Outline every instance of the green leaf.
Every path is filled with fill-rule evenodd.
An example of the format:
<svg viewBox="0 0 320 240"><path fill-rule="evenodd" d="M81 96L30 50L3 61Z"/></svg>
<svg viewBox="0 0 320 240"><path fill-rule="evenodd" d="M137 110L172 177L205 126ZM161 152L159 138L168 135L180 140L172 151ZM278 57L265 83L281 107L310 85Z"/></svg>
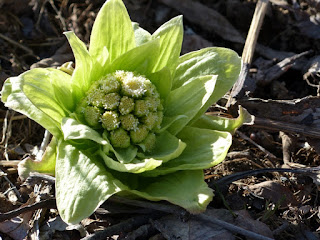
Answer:
<svg viewBox="0 0 320 240"><path fill-rule="evenodd" d="M166 174L181 170L190 170L205 169L214 166L223 161L225 157L232 142L232 137L230 133L226 132L222 132L214 130L194 128L195 127L186 127L176 136L180 139L187 144L185 149L180 156L165 163L156 169L152 171L143 173L143 175L148 176L154 176Z"/></svg>
<svg viewBox="0 0 320 240"><path fill-rule="evenodd" d="M102 137L98 132L86 125L79 123L76 119L66 117L62 119L61 127L64 135L64 141L71 140L88 139L94 141L99 144L109 146L111 146L109 142L103 138Z"/></svg>
<svg viewBox="0 0 320 240"><path fill-rule="evenodd" d="M163 120L161 124L161 129L159 131L160 133L166 130L175 122L181 119L186 118L186 119L189 118L185 115L175 115L177 116L172 116L170 117L164 116Z"/></svg>
<svg viewBox="0 0 320 240"><path fill-rule="evenodd" d="M112 63L111 72L116 70L120 70L131 71L139 73L148 77L152 72L152 70L159 54L159 39L155 39L137 47L125 53L118 58Z"/></svg>
<svg viewBox="0 0 320 240"><path fill-rule="evenodd" d="M160 70L164 67L167 67L173 72L177 65L177 61L180 55L183 37L183 31L182 16L178 16L165 23L157 29L152 36L152 39L160 38L160 54L157 62L153 70L155 72Z"/></svg>
<svg viewBox="0 0 320 240"><path fill-rule="evenodd" d="M164 131L164 132L158 135L156 139L156 145L155 143L156 148L150 153L149 154L143 153L138 153L138 156L142 158L151 158L159 160L161 160L164 162L166 162L177 157L182 153L186 146L186 144L179 139L173 135L166 131Z"/></svg>
<svg viewBox="0 0 320 240"><path fill-rule="evenodd" d="M117 58L131 49L135 47L135 38L133 29L131 21L126 9L122 1L120 0L107 0L104 4L100 10L94 23L91 34L89 51L91 56L97 58L103 51L103 49L105 46L109 53L109 61L112 62Z"/></svg>
<svg viewBox="0 0 320 240"><path fill-rule="evenodd" d="M210 115L203 115L192 124L193 128L194 127L209 129L223 131L227 131L233 134L236 130L238 128L244 124L244 123L249 124L253 122L253 116L248 113L245 109L240 106L239 107L239 116L236 118L227 118L218 116Z"/></svg>
<svg viewBox="0 0 320 240"><path fill-rule="evenodd" d="M128 189L121 182L113 177L106 169L102 162L94 156L88 156L71 145L64 141L61 141L58 146L57 162L56 167L56 194L57 206L61 217L65 222L74 224L91 215L104 201L117 192Z"/></svg>
<svg viewBox="0 0 320 240"><path fill-rule="evenodd" d="M215 88L213 93L208 101L202 107L191 122L193 122L203 114L207 110L210 105L214 103L226 94L227 91L230 90L233 85L236 81L239 75L241 68L241 60L237 53L232 50L224 48L212 47L203 49L183 55L179 59L179 63L177 67L175 76L173 80L173 89L176 89L183 85L191 79L198 76L211 75L218 75Z"/></svg>
<svg viewBox="0 0 320 240"><path fill-rule="evenodd" d="M149 77L150 81L155 85L159 93L161 98L164 99L168 96L171 90L172 84L172 76L169 69L166 67L165 67L160 70L160 71L150 74Z"/></svg>
<svg viewBox="0 0 320 240"><path fill-rule="evenodd" d="M136 46L139 46L151 40L152 38L150 33L144 29L140 27L138 23L134 22L132 22L132 26L134 30L134 31Z"/></svg>
<svg viewBox="0 0 320 240"><path fill-rule="evenodd" d="M135 194L141 197L154 201L166 200L167 201L182 207L189 211L189 212L193 214L197 214L204 211L212 199L213 195L212 189L210 189L204 181L203 171L201 170L195 171L181 171L166 175L155 178L140 178L139 181L140 183L136 190L130 190L130 192Z"/></svg>
<svg viewBox="0 0 320 240"><path fill-rule="evenodd" d="M55 175L56 153L57 141L55 137L53 137L49 145L48 145L44 154L42 157L41 161L32 160L31 158L27 158L19 162L18 166L18 170L19 176L21 179L25 179L31 174L29 173L35 172L52 175L53 176Z"/></svg>
<svg viewBox="0 0 320 240"><path fill-rule="evenodd" d="M115 155L117 159L120 163L128 163L132 161L137 155L138 150L137 147L135 147L131 145L127 148L111 148L111 151L114 152Z"/></svg>
<svg viewBox="0 0 320 240"><path fill-rule="evenodd" d="M212 94L214 90L217 76L207 75L209 76L202 76L193 79L182 86L170 92L170 93L166 100L164 116L167 118L173 117L178 115L182 115L187 116L174 121L168 129L169 132L175 135L193 118L204 105L206 105Z"/></svg>
<svg viewBox="0 0 320 240"><path fill-rule="evenodd" d="M62 118L69 114L72 109L74 104L71 92L70 79L70 75L58 70L57 69L46 69L32 69L16 77L9 78L5 83L1 93L2 95L2 100L5 104L5 106L10 108L27 116L46 128L49 132L55 136L59 136L61 134L60 125Z"/></svg>
<svg viewBox="0 0 320 240"><path fill-rule="evenodd" d="M73 32L69 31L64 33L68 40L74 54L76 67L72 75L72 88L76 99L79 100L84 96L86 92L90 87L93 82L102 76L103 72L100 64L93 59L90 55L85 45Z"/></svg>
<svg viewBox="0 0 320 240"><path fill-rule="evenodd" d="M103 158L104 162L108 168L118 171L122 172L135 173L141 173L146 171L150 171L154 169L162 164L162 160L149 159L145 159L141 160L135 159L129 163L121 163L117 161L116 161L107 155L102 151L100 151L100 156Z"/></svg>

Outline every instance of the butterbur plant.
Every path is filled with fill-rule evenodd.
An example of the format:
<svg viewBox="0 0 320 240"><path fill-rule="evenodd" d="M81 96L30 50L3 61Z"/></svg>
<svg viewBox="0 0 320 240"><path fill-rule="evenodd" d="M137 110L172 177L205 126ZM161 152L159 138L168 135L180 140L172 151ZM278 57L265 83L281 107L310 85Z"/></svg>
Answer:
<svg viewBox="0 0 320 240"><path fill-rule="evenodd" d="M231 134L243 121L243 113L236 119L225 119L204 114L210 105L217 101L232 87L238 76L241 66L241 60L235 52L229 49L214 47L203 49L180 56L183 33L182 17L178 16L165 23L152 35L131 21L122 0L109 0L103 6L98 14L92 29L89 48L72 32L65 33L75 56L75 69L65 68L36 68L5 81L1 94L5 106L26 115L47 129L53 136L41 161L25 160L19 164L19 174L24 179L31 171L54 175L56 179L55 185L57 206L62 219L69 223L76 223L91 215L97 207L114 194L132 198L142 198L154 201L164 200L180 206L192 213L198 213L204 211L212 198L213 192L204 181L203 170L219 163L224 159L231 144L232 138Z"/></svg>

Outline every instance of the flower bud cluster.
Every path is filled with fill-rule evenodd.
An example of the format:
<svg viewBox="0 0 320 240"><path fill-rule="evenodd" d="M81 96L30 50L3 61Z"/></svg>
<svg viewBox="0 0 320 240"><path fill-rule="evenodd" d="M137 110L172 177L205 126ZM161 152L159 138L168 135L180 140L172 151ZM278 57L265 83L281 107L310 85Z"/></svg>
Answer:
<svg viewBox="0 0 320 240"><path fill-rule="evenodd" d="M156 88L149 79L131 72L121 71L117 71L107 75L93 84L90 88L86 96L81 102L79 106L86 122L90 126L94 128L101 128L108 132L109 139L113 147L126 148L133 144L134 145L142 144L146 151L151 151L155 144L156 138L155 134L160 128L163 116L163 108L160 100L160 96Z"/></svg>

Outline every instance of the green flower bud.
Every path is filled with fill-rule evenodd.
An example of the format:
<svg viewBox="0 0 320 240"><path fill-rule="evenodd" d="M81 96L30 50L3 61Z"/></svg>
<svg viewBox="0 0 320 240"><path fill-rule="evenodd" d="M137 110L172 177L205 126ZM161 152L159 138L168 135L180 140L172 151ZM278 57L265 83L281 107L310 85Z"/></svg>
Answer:
<svg viewBox="0 0 320 240"><path fill-rule="evenodd" d="M139 120L138 119L133 116L135 115L129 114L128 115L124 115L119 117L119 120L120 118L122 128L129 131L130 130L136 130L139 123Z"/></svg>
<svg viewBox="0 0 320 240"><path fill-rule="evenodd" d="M88 91L87 95L82 99L77 107L77 114L83 114L83 118L87 121L89 126L105 129L106 134L110 137L110 141L113 146L126 148L131 144L136 145L142 143L147 146L148 151L152 149L155 136L154 132L160 130L163 114L159 109L163 108L161 104L160 96L152 82L143 76L130 72L120 70L109 74L99 80L94 82Z"/></svg>
<svg viewBox="0 0 320 240"><path fill-rule="evenodd" d="M142 97L146 91L146 80L144 77L140 76L136 76L131 72L116 71L116 76L118 76L121 78L122 82L122 93L127 96L131 97L138 98Z"/></svg>
<svg viewBox="0 0 320 240"><path fill-rule="evenodd" d="M126 96L123 96L120 101L119 108L119 112L123 115L124 115L128 114L134 110L134 101L133 99Z"/></svg>
<svg viewBox="0 0 320 240"><path fill-rule="evenodd" d="M104 104L105 94L102 89L92 89L88 95L87 97L88 105L90 105L98 107L103 107Z"/></svg>
<svg viewBox="0 0 320 240"><path fill-rule="evenodd" d="M147 129L151 130L157 125L158 121L158 113L156 112L151 112L149 113L141 119L142 123L147 127Z"/></svg>
<svg viewBox="0 0 320 240"><path fill-rule="evenodd" d="M101 79L98 81L99 87L102 90L106 93L120 92L119 91L121 87L121 85L120 83L114 75L108 74L105 78Z"/></svg>
<svg viewBox="0 0 320 240"><path fill-rule="evenodd" d="M117 93L110 93L106 94L104 99L103 102L103 107L108 110L112 110L116 109L119 105L120 101L120 95Z"/></svg>
<svg viewBox="0 0 320 240"><path fill-rule="evenodd" d="M98 108L97 107L87 106L87 107L83 109L83 111L84 117L86 121L89 125L89 126L93 127L97 127L101 124L99 122L100 120L101 114L101 110Z"/></svg>
<svg viewBox="0 0 320 240"><path fill-rule="evenodd" d="M156 135L153 133L149 133L145 139L143 140L142 144L144 145L146 153L147 152L149 152L153 150L155 146L156 142Z"/></svg>
<svg viewBox="0 0 320 240"><path fill-rule="evenodd" d="M148 102L148 104L149 110L155 112L153 111L157 111L158 107L160 104L160 100L159 98L151 97L145 97L144 100Z"/></svg>
<svg viewBox="0 0 320 240"><path fill-rule="evenodd" d="M126 131L124 129L120 128L110 132L110 141L113 146L113 147L126 148L130 146L130 137Z"/></svg>
<svg viewBox="0 0 320 240"><path fill-rule="evenodd" d="M139 117L146 116L149 112L149 105L150 105L148 101L144 100L136 100L135 103L134 110L134 114Z"/></svg>
<svg viewBox="0 0 320 240"><path fill-rule="evenodd" d="M102 127L110 131L111 130L113 130L119 127L120 122L118 116L117 112L113 111L105 111L101 117Z"/></svg>
<svg viewBox="0 0 320 240"><path fill-rule="evenodd" d="M141 124L135 129L137 130L134 130L130 131L130 133L131 141L136 144L139 143L141 143L147 136L149 132L146 126Z"/></svg>
<svg viewBox="0 0 320 240"><path fill-rule="evenodd" d="M163 113L164 112L161 111L157 112L157 114L158 118L156 123L155 124L154 130L157 131L159 131L161 129L161 125L163 118Z"/></svg>
<svg viewBox="0 0 320 240"><path fill-rule="evenodd" d="M145 96L149 97L153 97L161 99L160 98L159 92L158 94L156 87L151 83L151 82L147 82L146 85L146 91Z"/></svg>

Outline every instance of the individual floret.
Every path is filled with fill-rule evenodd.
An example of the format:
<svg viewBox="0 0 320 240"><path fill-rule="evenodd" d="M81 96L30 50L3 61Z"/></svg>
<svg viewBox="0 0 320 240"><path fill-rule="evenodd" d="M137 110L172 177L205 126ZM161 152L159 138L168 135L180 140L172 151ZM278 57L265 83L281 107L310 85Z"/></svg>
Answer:
<svg viewBox="0 0 320 240"><path fill-rule="evenodd" d="M116 74L117 77L121 79L120 81L122 82L122 93L127 96L135 98L139 98L143 96L145 94L146 90L146 81L148 80L140 76L136 76L131 72L129 72L117 71Z"/></svg>
<svg viewBox="0 0 320 240"><path fill-rule="evenodd" d="M97 127L101 124L99 122L100 120L101 114L101 110L99 108L91 106L87 106L83 111L84 117L86 121L89 125L89 126L93 127Z"/></svg>
<svg viewBox="0 0 320 240"><path fill-rule="evenodd" d="M103 102L103 107L108 110L112 110L116 109L119 105L120 101L120 95L117 93L109 93L105 95Z"/></svg>
<svg viewBox="0 0 320 240"><path fill-rule="evenodd" d="M137 130L134 130L130 131L130 133L131 141L136 144L141 143L147 136L149 132L146 126L141 124L135 129Z"/></svg>
<svg viewBox="0 0 320 240"><path fill-rule="evenodd" d="M113 147L126 148L130 146L130 137L126 131L124 129L120 128L110 132L110 140Z"/></svg>
<svg viewBox="0 0 320 240"><path fill-rule="evenodd" d="M120 114L124 115L128 114L134 110L134 101L133 99L126 96L123 96L120 101L119 108L119 110Z"/></svg>
<svg viewBox="0 0 320 240"><path fill-rule="evenodd" d="M105 78L101 79L98 81L99 87L102 90L106 93L110 93L119 92L120 88L121 88L121 84L120 83L114 75L110 74L108 74Z"/></svg>
<svg viewBox="0 0 320 240"><path fill-rule="evenodd" d="M149 113L149 109L150 103L148 101L144 100L136 100L135 103L134 109L134 113L137 117L141 117L145 116Z"/></svg>
<svg viewBox="0 0 320 240"><path fill-rule="evenodd" d="M113 111L105 111L101 117L102 127L108 130L109 131L113 130L119 127L120 122L118 116L117 112Z"/></svg>
<svg viewBox="0 0 320 240"><path fill-rule="evenodd" d="M91 105L97 107L103 107L104 104L105 94L102 89L91 89L87 97L88 105Z"/></svg>
<svg viewBox="0 0 320 240"><path fill-rule="evenodd" d="M119 117L119 120L120 118L122 128L129 131L132 130L136 130L139 123L139 120L131 114L127 114L129 115L124 115Z"/></svg>
<svg viewBox="0 0 320 240"><path fill-rule="evenodd" d="M145 139L143 140L142 145L143 143L145 150L144 148L145 152L149 152L153 150L156 144L156 135L153 133L149 133Z"/></svg>
<svg viewBox="0 0 320 240"><path fill-rule="evenodd" d="M152 130L158 123L158 113L156 112L151 112L149 113L141 119L142 123L146 126L148 130Z"/></svg>

